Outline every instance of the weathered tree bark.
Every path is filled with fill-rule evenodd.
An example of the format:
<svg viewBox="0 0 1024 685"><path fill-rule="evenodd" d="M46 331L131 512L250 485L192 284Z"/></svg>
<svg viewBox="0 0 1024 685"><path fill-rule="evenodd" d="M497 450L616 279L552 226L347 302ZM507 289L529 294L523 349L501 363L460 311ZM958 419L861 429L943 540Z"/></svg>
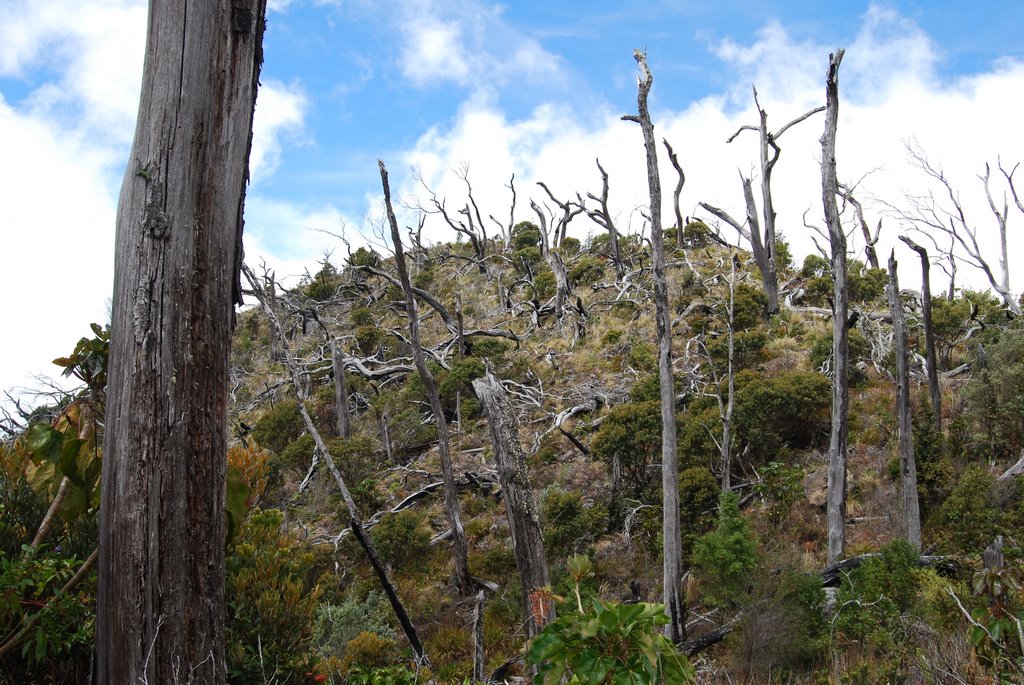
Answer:
<svg viewBox="0 0 1024 685"><path fill-rule="evenodd" d="M723 428L722 442L720 447L723 469L721 484L723 493L731 491L732 431L732 421L735 403L735 378L734 367L735 345L735 290L736 268L737 259L734 254L731 264L729 287L728 332L727 389L727 400L724 407L719 393L718 398L719 409Z"/></svg>
<svg viewBox="0 0 1024 685"><path fill-rule="evenodd" d="M348 401L348 393L344 368L344 354L337 339L331 338L331 344L332 363L336 401L336 420L338 435L343 438L349 438L351 433L350 424L350 415Z"/></svg>
<svg viewBox="0 0 1024 685"><path fill-rule="evenodd" d="M618 238L618 232L608 206L609 184L609 177L597 158L596 163L602 178L602 193L600 198L588 193L589 198L598 202L601 208L595 210L587 210L588 216L596 223L608 231L616 270L616 276L618 281L622 280L624 273L624 268Z"/></svg>
<svg viewBox="0 0 1024 685"><path fill-rule="evenodd" d="M880 265L875 247L879 239L882 226L882 220L880 219L877 225L874 235L872 235L865 218L862 205L853 194L852 188L840 185L840 190L842 191L844 199L853 206L856 220L865 242L865 254L868 266L874 269L879 269Z"/></svg>
<svg viewBox="0 0 1024 685"><path fill-rule="evenodd" d="M564 313L563 309L570 292L567 270L560 253L549 247L548 226L547 217L541 207L531 200L531 205L539 219L540 224L542 256L552 270L556 283L556 291L554 312L557 321L560 325ZM560 229L557 224L553 227L556 237Z"/></svg>
<svg viewBox="0 0 1024 685"><path fill-rule="evenodd" d="M897 384L897 408L901 482L902 486L903 520L907 542L920 552L921 546L921 527L911 414L909 383L910 379L903 308L900 294L894 253L891 253L888 262L889 281L887 294L893 322L897 368L896 380Z"/></svg>
<svg viewBox="0 0 1024 685"><path fill-rule="evenodd" d="M415 364L424 385L438 435L438 446L444 484L444 495L447 518L452 531L453 550L456 582L460 592L466 594L473 588L468 565L468 549L461 519L457 489L454 478L450 452L448 427L441 404L437 384L427 364L420 338L419 324L416 301L408 270L406 266L400 231L392 206L387 170L382 160L378 162L384 194L385 206L393 244L395 265L403 289Z"/></svg>
<svg viewBox="0 0 1024 685"><path fill-rule="evenodd" d="M836 197L839 191L836 170L835 149L839 102L838 71L845 50L840 49L830 57L826 83L826 122L822 139L822 187L824 214L831 245L832 269L834 281L833 334L833 388L827 495L828 563L833 564L841 559L845 551L846 473L849 392L848 377L849 356L847 318L848 312L847 262L846 239L840 220Z"/></svg>
<svg viewBox="0 0 1024 685"><path fill-rule="evenodd" d="M743 183L748 216L749 234L753 254L762 276L762 285L767 302L766 311L768 317L778 312L778 277L775 256L776 230L776 217L771 190L771 175L782 151L777 141L786 130L826 108L820 107L812 109L788 123L774 133L769 131L767 125L767 113L760 104L756 86L753 90L753 96L759 115L758 126L745 125L728 139L726 143L731 143L745 130L757 130L759 135L762 207L764 233L762 237L756 216L756 209L751 188L752 180L741 176Z"/></svg>
<svg viewBox="0 0 1024 685"><path fill-rule="evenodd" d="M484 643L484 636L483 632L484 624L484 613L485 595L483 590L479 590L475 599L473 618L473 641L474 645L473 666L472 682L485 682L485 669L486 665Z"/></svg>
<svg viewBox="0 0 1024 685"><path fill-rule="evenodd" d="M665 147L670 161L677 174L677 182L673 192L673 204L676 226L677 249L682 250L685 238L684 233L685 226L680 206L680 196L685 183L685 174L676 154L667 139L663 139L663 144Z"/></svg>
<svg viewBox="0 0 1024 685"><path fill-rule="evenodd" d="M505 503L514 550L514 554L522 586L524 614L527 620L527 633L532 638L553 618L554 606L545 593L545 587L550 584L539 520L516 422L503 387L489 371L484 377L473 380L472 384L487 416L503 498Z"/></svg>
<svg viewBox="0 0 1024 685"><path fill-rule="evenodd" d="M936 342L932 317L932 299L930 287L930 262L926 249L906 236L899 236L901 240L920 255L922 275L922 309L925 338L927 371L929 390L934 427L936 431L941 431L942 420L941 395L938 378Z"/></svg>
<svg viewBox="0 0 1024 685"><path fill-rule="evenodd" d="M270 272L266 280L270 309L276 314L278 310L277 305L277 296L274 272ZM270 360L274 362L280 362L283 357L280 344L276 335L270 334L269 354Z"/></svg>
<svg viewBox="0 0 1024 685"><path fill-rule="evenodd" d="M665 635L675 643L685 640L685 605L681 586L682 572L681 536L678 482L677 436L675 414L675 396L672 366L671 315L668 300L668 289L665 271L665 253L661 217L661 191L655 137L647 102L653 79L647 63L645 53L635 49L634 55L641 72L638 84L638 115L625 115L623 119L639 123L643 134L646 156L650 203L651 239L653 251L653 267L657 332L659 344L659 374L662 426L663 551L663 577L665 610L670 620L665 626Z"/></svg>
<svg viewBox="0 0 1024 685"><path fill-rule="evenodd" d="M284 331L276 315L269 307L269 298L250 269L244 264L240 267L271 324L274 334L281 344L283 359L289 371L296 394L297 405L307 431L313 439L315 447L309 478L319 459L324 459L348 510L350 527L367 556L410 644L417 656L417 661L422 664L430 664L418 634L387 573L387 568L380 558L367 531L363 527L362 515L327 447L307 408L305 385L302 381L299 366L291 354Z"/></svg>
<svg viewBox="0 0 1024 685"><path fill-rule="evenodd" d="M227 441L227 408L233 304L240 301L242 213L254 107L262 56L266 0L222 0L200 4L175 0L151 0L141 99L131 157L123 181L117 217L110 365L100 512L96 654L98 682L163 684L187 678L192 682L223 683L226 677L225 634L224 500Z"/></svg>

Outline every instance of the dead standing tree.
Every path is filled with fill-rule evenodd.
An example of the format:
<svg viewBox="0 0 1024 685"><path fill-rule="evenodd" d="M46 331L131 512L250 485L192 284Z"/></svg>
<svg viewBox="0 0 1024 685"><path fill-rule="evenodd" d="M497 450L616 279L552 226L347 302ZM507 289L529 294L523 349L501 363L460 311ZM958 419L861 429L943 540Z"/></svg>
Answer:
<svg viewBox="0 0 1024 685"><path fill-rule="evenodd" d="M744 125L726 140L731 144L744 130L758 131L760 142L760 161L762 208L762 223L757 219L757 210L752 189L752 179L741 176L747 215L746 224L741 224L722 210L705 203L700 203L703 208L736 228L741 235L750 242L754 259L762 275L762 287L767 300L766 313L770 316L778 312L778 280L775 250L776 238L776 218L771 189L771 176L781 153L778 140L786 131L817 113L823 111L826 107L817 107L794 119L772 134L767 128L767 113L760 104L757 91L753 87L753 96L759 115L759 125ZM764 231L762 236L761 223Z"/></svg>
<svg viewBox="0 0 1024 685"><path fill-rule="evenodd" d="M492 439L496 465L507 512L515 559L521 582L523 607L527 622L528 637L536 636L554 616L554 607L545 590L550 583L539 520L516 422L504 388L489 371L484 377L473 380L472 385L485 410Z"/></svg>
<svg viewBox="0 0 1024 685"><path fill-rule="evenodd" d="M224 503L228 416L229 362L235 303L241 300L239 279L245 186L247 182L252 120L261 65L266 1L240 0L193 3L176 0L151 0L141 97L130 161L123 180L117 216L110 364L100 512L96 654L98 682L166 684L187 676L189 682L225 683L225 536Z"/></svg>
<svg viewBox="0 0 1024 685"><path fill-rule="evenodd" d="M840 49L834 54L830 54L826 83L826 121L822 139L822 189L824 214L831 247L832 273L834 281L833 336L833 389L827 491L828 561L830 565L839 561L845 554L845 533L848 419L849 395L848 368L849 364L848 327L847 244L838 209L837 196L839 192L836 168L835 150L839 101L838 71L845 51Z"/></svg>
<svg viewBox="0 0 1024 685"><path fill-rule="evenodd" d="M596 163L602 178L602 192L600 198L588 192L587 197L599 203L599 207L595 209L586 209L587 215L597 224L608 232L612 251L612 257L615 265L617 282L622 282L624 274L624 268L619 243L619 235L608 206L609 186L609 176L600 163L599 159L595 159Z"/></svg>
<svg viewBox="0 0 1024 685"><path fill-rule="evenodd" d="M893 324L897 370L896 380L897 388L898 441L899 448L904 530L907 542L920 552L921 546L921 527L913 437L909 387L910 377L904 316L897 275L897 264L893 251L888 260L888 269L889 279L887 293Z"/></svg>
<svg viewBox="0 0 1024 685"><path fill-rule="evenodd" d="M932 300L930 282L930 261L926 249L905 235L899 238L918 254L921 260L922 280L922 314L925 338L927 373L934 427L937 432L941 431L942 418L941 403L941 395L938 378L936 342L932 314Z"/></svg>
<svg viewBox="0 0 1024 685"><path fill-rule="evenodd" d="M934 235L945 234L963 251L955 256L983 272L990 285L1002 299L1007 310L1015 316L1021 316L1020 304L1010 289L1007 239L1008 201L1004 194L1001 209L993 198L990 185L990 164L985 164L985 173L979 176L990 208L997 225L999 247L999 275L994 271L979 242L978 229L969 219L957 191L942 169L935 166L918 146L908 142L907 149L910 162L941 187L948 203L943 205L930 191L925 195L909 197L909 209L889 207L900 220L920 229L934 239ZM1024 206L1018 198L1013 176L1018 166L1007 172L1000 162L999 166L1019 210L1024 214ZM953 249L948 257L953 260Z"/></svg>
<svg viewBox="0 0 1024 685"><path fill-rule="evenodd" d="M427 364L420 338L419 324L416 301L405 259L398 222L393 210L387 172L383 161L378 161L384 196L385 208L393 245L395 265L403 291L410 332L410 340L417 370L424 384L438 436L438 449L441 462L446 512L452 535L456 582L460 592L464 594L469 593L473 586L468 567L468 549L460 514L458 497L451 459L448 427L441 404L437 384Z"/></svg>
<svg viewBox="0 0 1024 685"><path fill-rule="evenodd" d="M653 261L654 296L656 308L656 322L659 345L659 374L662 427L663 550L663 583L665 611L670 620L665 626L666 637L677 643L685 639L686 610L681 586L682 564L676 421L675 416L675 399L672 360L671 321L665 265L664 237L661 225L661 190L654 130L647 103L653 77L647 63L645 53L635 49L634 56L641 73L638 82L638 115L624 115L622 119L638 123L642 131L646 156L650 203L649 207Z"/></svg>

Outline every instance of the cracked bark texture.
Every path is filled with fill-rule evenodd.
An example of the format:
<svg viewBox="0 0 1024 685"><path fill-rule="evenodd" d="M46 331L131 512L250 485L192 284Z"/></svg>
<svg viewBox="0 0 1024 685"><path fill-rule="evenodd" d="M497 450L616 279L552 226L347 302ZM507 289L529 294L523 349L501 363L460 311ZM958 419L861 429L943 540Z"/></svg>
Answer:
<svg viewBox="0 0 1024 685"><path fill-rule="evenodd" d="M117 216L112 331L101 506L96 640L98 683L223 683L226 677L225 644L224 502L229 360L234 304L240 297L242 211L251 143L251 126L262 56L265 0L222 0L202 4L181 0L151 0L143 81L135 138L122 186Z"/></svg>

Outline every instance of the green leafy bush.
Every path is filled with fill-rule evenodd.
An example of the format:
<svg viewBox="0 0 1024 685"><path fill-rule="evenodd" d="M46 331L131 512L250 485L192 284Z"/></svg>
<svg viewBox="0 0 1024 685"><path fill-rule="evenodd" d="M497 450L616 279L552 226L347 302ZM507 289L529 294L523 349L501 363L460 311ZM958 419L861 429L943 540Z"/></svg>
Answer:
<svg viewBox="0 0 1024 685"><path fill-rule="evenodd" d="M896 540L883 547L879 555L867 559L849 574L844 574L836 599L837 613L833 626L842 639L858 642L877 652L897 659L904 655L910 643L910 632L917 612L920 608L918 592L920 572L917 563L919 553L904 540Z"/></svg>
<svg viewBox="0 0 1024 685"><path fill-rule="evenodd" d="M587 506L579 492L551 489L545 493L541 508L542 529L545 551L550 560L558 559L580 551L596 537L604 528L607 522L607 513L603 507L595 505Z"/></svg>
<svg viewBox="0 0 1024 685"><path fill-rule="evenodd" d="M535 681L540 685L557 685L568 675L570 683L593 685L632 683L639 685L657 685L663 682L678 683L694 682L695 672L687 659L658 629L669 621L662 605L642 603L628 605L607 603L594 599L592 611L584 614L572 613L560 617L548 625L528 646L527 662L539 666Z"/></svg>
<svg viewBox="0 0 1024 685"><path fill-rule="evenodd" d="M774 457L784 445L798 450L819 444L828 434L830 424L831 384L823 375L814 372L792 371L769 377L765 377L750 370L744 370L736 375L735 382L736 390L734 419L739 449L747 449L752 463L762 463Z"/></svg>
<svg viewBox="0 0 1024 685"><path fill-rule="evenodd" d="M658 400L639 403L624 403L613 408L595 435L592 444L592 453L594 458L611 466L616 462L619 464L624 482L636 493L644 489L649 481L649 467L661 452L661 409Z"/></svg>
<svg viewBox="0 0 1024 685"><path fill-rule="evenodd" d="M576 261L568 271L568 275L569 283L573 286L589 285L598 281L603 277L604 273L605 265L603 261L596 257L588 255L583 255Z"/></svg>
<svg viewBox="0 0 1024 685"><path fill-rule="evenodd" d="M311 642L322 588L307 581L313 562L311 550L280 532L283 515L279 510L256 510L244 522L226 556L228 618L226 630L229 682L243 684L262 682L264 673L277 673L279 678L300 680L315 664Z"/></svg>
<svg viewBox="0 0 1024 685"><path fill-rule="evenodd" d="M978 553L994 538L998 531L999 512L994 505L995 477L981 468L971 467L962 473L950 496L943 502L938 513L939 522L945 534L947 547L952 551L962 553Z"/></svg>
<svg viewBox="0 0 1024 685"><path fill-rule="evenodd" d="M746 597L752 581L752 573L758 562L757 543L746 519L740 511L737 494L729 492L722 495L716 529L698 538L693 544L692 563L693 571L700 584L702 597L707 605L726 605L739 603Z"/></svg>
<svg viewBox="0 0 1024 685"><path fill-rule="evenodd" d="M296 400L286 400L280 402L265 413L254 425L251 436L260 446L279 454L291 443L298 439L304 433L305 428Z"/></svg>
<svg viewBox="0 0 1024 685"><path fill-rule="evenodd" d="M407 509L396 514L385 516L372 530L373 540L383 560L397 569L408 569L428 555L430 548L431 531L421 513Z"/></svg>
<svg viewBox="0 0 1024 685"><path fill-rule="evenodd" d="M707 533L714 525L717 515L717 508L721 491L718 481L712 472L706 467L697 466L683 469L679 474L679 493L681 536L681 547L684 561L689 559L694 542L697 538Z"/></svg>

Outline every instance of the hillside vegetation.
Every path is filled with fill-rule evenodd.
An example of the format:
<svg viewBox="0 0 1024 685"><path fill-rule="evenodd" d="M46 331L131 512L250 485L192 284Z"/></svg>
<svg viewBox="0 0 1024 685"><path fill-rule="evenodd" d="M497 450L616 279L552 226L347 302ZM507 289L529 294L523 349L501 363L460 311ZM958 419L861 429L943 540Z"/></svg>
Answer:
<svg viewBox="0 0 1024 685"><path fill-rule="evenodd" d="M659 613L645 607L661 600L661 427L649 246L635 236L620 236L621 277L607 235L544 247L541 229L524 221L511 230L511 241L491 240L482 261L470 242L415 246L407 257L413 284L431 297L418 297L421 335L451 436L451 451L471 574L484 592L458 593L436 436L424 383L414 369L405 302L391 257L363 248L321 263L293 289L275 286L272 307L286 337L283 346L259 306L239 312L233 344L228 494L228 666L236 683L462 683L474 673L474 625L480 630L486 674L525 675L526 615L488 423L471 381L492 373L507 391L539 517L558 622L529 653L534 662L567 657L602 624L612 631L597 651L623 665L641 636L656 636ZM883 272L851 261L850 294L853 307L847 555L862 563L833 573L826 589L825 477L830 423L832 330L828 262L815 256L792 265L784 241L775 246L783 308L768 318L758 270L748 253L715 240L710 228L699 222L665 232L674 353L680 494L690 660L700 683L1018 683L1022 668L1020 527L1024 520L1024 480L1003 473L1021 457L1024 441L1024 328L988 293L962 292L932 299L941 388L941 427L936 427L925 384L919 298L906 291L901 298L910 328L914 441L925 558L903 541L893 335ZM22 635L0 661L0 676L10 682L83 682L90 669L94 580L86 569L61 593L94 549L106 337L98 326L62 364L86 383L82 392L36 412L0 453L0 638ZM350 525L352 516L302 416L300 400L327 446L431 662L420 666ZM731 358L734 377L729 493L722 495L722 439ZM347 427L339 418L331 341L343 355ZM569 290L560 310L548 253L561 257ZM56 496L58 516L35 547L29 546ZM1001 534L1002 558L983 571L982 552ZM689 668L684 660L663 670L670 682Z"/></svg>

